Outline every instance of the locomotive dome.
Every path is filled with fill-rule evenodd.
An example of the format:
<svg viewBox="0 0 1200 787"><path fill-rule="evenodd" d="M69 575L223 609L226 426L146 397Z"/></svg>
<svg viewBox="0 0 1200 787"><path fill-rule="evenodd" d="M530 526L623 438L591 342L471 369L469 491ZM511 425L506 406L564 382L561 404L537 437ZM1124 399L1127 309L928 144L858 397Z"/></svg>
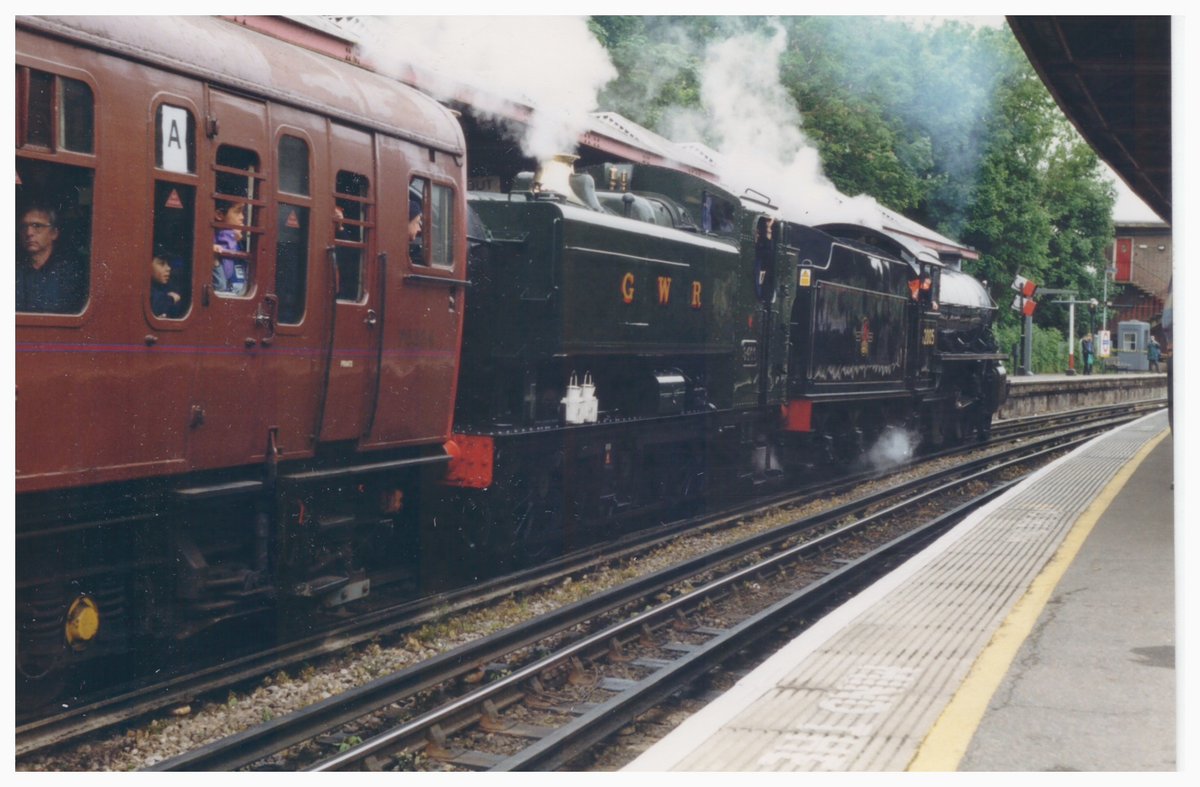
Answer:
<svg viewBox="0 0 1200 787"><path fill-rule="evenodd" d="M977 280L965 273L951 269L942 270L941 284L941 300L943 304L952 304L978 308L994 308L995 305L985 287Z"/></svg>

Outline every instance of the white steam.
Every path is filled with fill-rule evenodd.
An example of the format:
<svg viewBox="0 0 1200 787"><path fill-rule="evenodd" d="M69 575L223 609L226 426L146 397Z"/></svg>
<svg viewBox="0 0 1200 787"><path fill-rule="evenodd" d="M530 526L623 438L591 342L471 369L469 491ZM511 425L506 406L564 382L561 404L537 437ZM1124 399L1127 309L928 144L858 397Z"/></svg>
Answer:
<svg viewBox="0 0 1200 787"><path fill-rule="evenodd" d="M359 35L362 60L380 72L402 78L412 68L419 74L420 86L441 100L458 99L471 105L474 113L507 124L515 138L519 138L524 154L540 160L557 153L574 151L596 107L598 90L618 75L605 50L589 31L584 17L458 16L405 16L397 17L351 17L341 24ZM511 101L521 102L533 110L527 125L513 123Z"/></svg>
<svg viewBox="0 0 1200 787"><path fill-rule="evenodd" d="M708 139L720 151L715 157L721 178L728 188L739 195L751 189L767 196L789 216L806 219L811 225L836 221L879 227L881 206L870 196L848 197L841 194L823 174L818 150L802 131L803 118L780 78L780 59L787 47L787 31L776 22L765 39L761 32L742 33L710 45L701 60L707 64L701 78L701 110L677 109L665 116L666 136L681 141Z"/></svg>
<svg viewBox="0 0 1200 787"><path fill-rule="evenodd" d="M866 454L865 459L875 470L884 470L903 464L912 458L916 446L919 442L919 436L910 433L898 427L888 427Z"/></svg>

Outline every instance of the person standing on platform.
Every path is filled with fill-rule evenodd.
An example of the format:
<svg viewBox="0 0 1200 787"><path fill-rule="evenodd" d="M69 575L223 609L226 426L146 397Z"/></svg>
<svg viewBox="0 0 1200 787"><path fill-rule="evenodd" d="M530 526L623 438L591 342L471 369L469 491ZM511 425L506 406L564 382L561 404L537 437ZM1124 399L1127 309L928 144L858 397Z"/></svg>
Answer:
<svg viewBox="0 0 1200 787"><path fill-rule="evenodd" d="M1084 371L1085 376L1091 374L1094 360L1094 347L1092 334L1088 333L1082 338L1081 343Z"/></svg>
<svg viewBox="0 0 1200 787"><path fill-rule="evenodd" d="M1161 371L1159 363L1161 356L1161 346L1155 337L1151 334L1147 350L1149 366L1149 371L1157 373Z"/></svg>

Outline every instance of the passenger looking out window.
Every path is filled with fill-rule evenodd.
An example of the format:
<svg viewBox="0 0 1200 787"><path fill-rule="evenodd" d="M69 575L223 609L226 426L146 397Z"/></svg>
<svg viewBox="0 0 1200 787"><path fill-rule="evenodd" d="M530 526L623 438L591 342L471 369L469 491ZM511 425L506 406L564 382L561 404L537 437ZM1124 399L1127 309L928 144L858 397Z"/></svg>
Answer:
<svg viewBox="0 0 1200 787"><path fill-rule="evenodd" d="M410 193L409 200L409 205L408 240L410 244L415 243L421 234L423 222L422 211L422 203L421 198Z"/></svg>
<svg viewBox="0 0 1200 787"><path fill-rule="evenodd" d="M160 180L155 183L155 207L152 243L151 282L150 294L152 315L159 318L180 319L188 313L191 303L193 265L191 254L194 247L196 198L194 187L178 181Z"/></svg>
<svg viewBox="0 0 1200 787"><path fill-rule="evenodd" d="M16 267L16 310L20 312L75 313L81 312L87 297L87 284L83 267L78 261L72 259L59 247L60 231L57 210L46 205L34 204L23 210L17 222L19 252Z"/></svg>
<svg viewBox="0 0 1200 787"><path fill-rule="evenodd" d="M216 292L237 295L243 295L246 291L248 281L246 260L238 255L245 254L241 244L245 232L237 227L245 226L245 205L224 200L217 200L215 214L215 219L218 224L231 225L217 230L214 239L214 250L213 287Z"/></svg>
<svg viewBox="0 0 1200 787"><path fill-rule="evenodd" d="M151 304L152 312L156 317L176 319L182 316L187 310L187 302L176 284L171 281L178 267L181 277L183 274L181 260L175 259L173 263L172 255L164 249L160 247L155 249L151 262Z"/></svg>
<svg viewBox="0 0 1200 787"><path fill-rule="evenodd" d="M253 292L257 247L257 235L262 232L262 211L257 210L264 178L259 156L255 151L223 144L218 150L215 163L216 177L216 194L214 207L212 287L217 294L224 297L249 295Z"/></svg>
<svg viewBox="0 0 1200 787"><path fill-rule="evenodd" d="M454 264L453 230L455 225L455 193L452 188L421 177L415 177L410 180L408 195L408 237L410 262L415 265L452 268Z"/></svg>

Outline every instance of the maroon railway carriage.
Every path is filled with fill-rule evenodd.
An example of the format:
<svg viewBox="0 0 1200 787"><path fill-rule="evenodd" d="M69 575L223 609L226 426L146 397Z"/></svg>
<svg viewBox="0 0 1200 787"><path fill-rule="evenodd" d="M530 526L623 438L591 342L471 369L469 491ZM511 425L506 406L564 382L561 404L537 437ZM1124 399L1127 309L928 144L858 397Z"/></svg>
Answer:
<svg viewBox="0 0 1200 787"><path fill-rule="evenodd" d="M16 198L18 290L15 334L18 683L37 684L80 658L121 651L140 635L193 630L286 597L313 597L331 605L366 593L372 576L396 568L394 548L406 542L420 468L444 463L455 396L466 257L465 144L456 116L433 100L392 80L218 18L17 18L16 22ZM54 251L37 268L36 247L50 239ZM417 211L424 229L414 242L408 232Z"/></svg>

